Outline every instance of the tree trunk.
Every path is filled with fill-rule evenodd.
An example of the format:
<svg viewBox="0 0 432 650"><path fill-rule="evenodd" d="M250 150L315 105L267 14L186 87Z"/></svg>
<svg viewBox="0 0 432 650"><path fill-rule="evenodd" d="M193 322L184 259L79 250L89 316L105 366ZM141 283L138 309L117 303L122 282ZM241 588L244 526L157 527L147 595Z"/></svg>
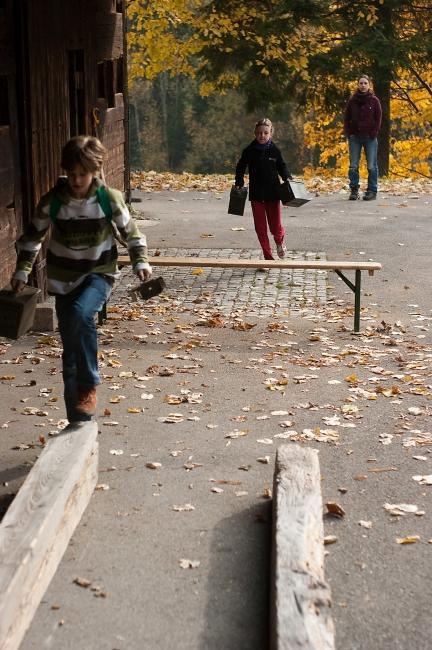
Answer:
<svg viewBox="0 0 432 650"><path fill-rule="evenodd" d="M378 167L380 176L387 176L389 172L390 144L390 93L391 81L393 77L393 67L391 61L387 56L382 58L378 58L373 62L374 78L374 89L381 103L382 109L382 124L380 132L378 136ZM393 9L390 3L380 3L377 8L379 31L388 44L392 43L395 37L393 23Z"/></svg>
<svg viewBox="0 0 432 650"><path fill-rule="evenodd" d="M387 176L389 172L390 142L390 78L383 78L384 74L382 77L375 80L374 83L374 89L376 94L380 101L382 109L382 123L378 138L378 167L380 176Z"/></svg>

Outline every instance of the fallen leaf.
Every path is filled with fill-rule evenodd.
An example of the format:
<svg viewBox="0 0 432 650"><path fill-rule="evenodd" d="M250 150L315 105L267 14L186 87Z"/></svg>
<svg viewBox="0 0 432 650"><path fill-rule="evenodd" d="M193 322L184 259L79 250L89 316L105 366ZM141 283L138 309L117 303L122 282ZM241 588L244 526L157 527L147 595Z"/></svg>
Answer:
<svg viewBox="0 0 432 650"><path fill-rule="evenodd" d="M367 529L370 529L372 526L372 522L370 521L361 520L357 523L359 523L359 525Z"/></svg>
<svg viewBox="0 0 432 650"><path fill-rule="evenodd" d="M411 415L415 415L416 416L421 414L422 412L422 410L418 407L410 407L409 406L408 411Z"/></svg>
<svg viewBox="0 0 432 650"><path fill-rule="evenodd" d="M412 536L408 536L401 538L396 538L396 542L399 544L403 545L416 543L420 540L420 536L416 535L410 535Z"/></svg>
<svg viewBox="0 0 432 650"><path fill-rule="evenodd" d="M186 504L181 506L179 505L173 505L173 510L179 512L187 512L195 510L195 508L192 504L188 503Z"/></svg>
<svg viewBox="0 0 432 650"><path fill-rule="evenodd" d="M200 561L198 560L180 559L179 562L180 567L184 569L189 569L189 568L193 569L199 567L200 565Z"/></svg>
<svg viewBox="0 0 432 650"><path fill-rule="evenodd" d="M151 462L151 461L146 463L146 467L150 469L158 469L162 467L162 463L158 462Z"/></svg>
<svg viewBox="0 0 432 650"><path fill-rule="evenodd" d="M327 514L332 515L330 516L342 517L346 515L345 511L342 506L335 502L328 502L325 504L327 509Z"/></svg>
<svg viewBox="0 0 432 650"><path fill-rule="evenodd" d="M247 430L237 430L237 429L225 435L225 438L234 439L248 435L249 431Z"/></svg>
<svg viewBox="0 0 432 650"><path fill-rule="evenodd" d="M416 513L418 510L418 506L411 504L406 504L402 503L398 504L393 504L385 503L383 507L387 511L394 516L402 516L408 513Z"/></svg>
<svg viewBox="0 0 432 650"><path fill-rule="evenodd" d="M86 588L87 588L92 584L90 580L80 577L76 577L73 579L73 583L76 584L81 587Z"/></svg>
<svg viewBox="0 0 432 650"><path fill-rule="evenodd" d="M412 477L414 481L418 482L423 485L432 485L432 475L416 475Z"/></svg>
<svg viewBox="0 0 432 650"><path fill-rule="evenodd" d="M183 422L184 418L183 414L179 413L172 413L167 416L162 416L157 418L158 423L159 422L168 423L178 423Z"/></svg>

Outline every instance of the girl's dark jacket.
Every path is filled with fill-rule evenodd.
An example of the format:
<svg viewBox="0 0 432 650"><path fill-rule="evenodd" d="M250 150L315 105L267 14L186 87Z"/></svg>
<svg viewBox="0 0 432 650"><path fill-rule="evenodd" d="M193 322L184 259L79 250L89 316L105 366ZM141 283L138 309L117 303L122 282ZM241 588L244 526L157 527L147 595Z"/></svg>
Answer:
<svg viewBox="0 0 432 650"><path fill-rule="evenodd" d="M371 138L376 138L381 127L382 111L379 99L378 99L371 90L366 93L361 93L358 91L350 97L347 103L344 115L344 127L345 135L349 137L350 135L365 136Z"/></svg>
<svg viewBox="0 0 432 650"><path fill-rule="evenodd" d="M281 153L277 146L272 141L268 147L260 148L256 146L257 143L255 139L244 149L236 167L235 180L236 186L242 187L244 184L244 174L247 167L249 168L249 200L261 201L266 201L270 202L279 200L278 185L280 184L279 175L283 181L291 177Z"/></svg>

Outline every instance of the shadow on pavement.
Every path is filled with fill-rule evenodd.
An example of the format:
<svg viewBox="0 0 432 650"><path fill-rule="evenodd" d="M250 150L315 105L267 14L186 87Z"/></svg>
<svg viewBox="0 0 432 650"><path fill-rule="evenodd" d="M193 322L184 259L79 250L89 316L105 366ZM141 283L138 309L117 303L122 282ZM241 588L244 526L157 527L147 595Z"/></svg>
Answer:
<svg viewBox="0 0 432 650"><path fill-rule="evenodd" d="M209 569L207 592L208 596L205 613L206 627L200 639L199 650L238 650L242 649L255 650L267 650L269 633L269 598L271 543L271 501L260 503L223 520L214 530L210 548L211 563Z"/></svg>

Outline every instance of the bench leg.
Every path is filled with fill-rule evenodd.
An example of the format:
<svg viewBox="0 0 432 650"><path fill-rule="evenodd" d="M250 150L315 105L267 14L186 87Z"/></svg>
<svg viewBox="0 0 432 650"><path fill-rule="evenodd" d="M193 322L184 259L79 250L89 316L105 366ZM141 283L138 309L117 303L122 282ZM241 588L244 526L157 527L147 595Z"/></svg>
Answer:
<svg viewBox="0 0 432 650"><path fill-rule="evenodd" d="M107 305L105 301L101 309L98 313L98 323L99 325L103 325L107 319Z"/></svg>
<svg viewBox="0 0 432 650"><path fill-rule="evenodd" d="M355 287L354 294L355 292L354 313L354 331L359 333L360 329L360 314L361 292L361 270L356 269L355 274Z"/></svg>
<svg viewBox="0 0 432 650"><path fill-rule="evenodd" d="M355 272L355 281L354 285L340 270L336 269L335 270L336 273L354 293L354 331L359 333L360 329L360 319L361 297L361 270L357 269Z"/></svg>

